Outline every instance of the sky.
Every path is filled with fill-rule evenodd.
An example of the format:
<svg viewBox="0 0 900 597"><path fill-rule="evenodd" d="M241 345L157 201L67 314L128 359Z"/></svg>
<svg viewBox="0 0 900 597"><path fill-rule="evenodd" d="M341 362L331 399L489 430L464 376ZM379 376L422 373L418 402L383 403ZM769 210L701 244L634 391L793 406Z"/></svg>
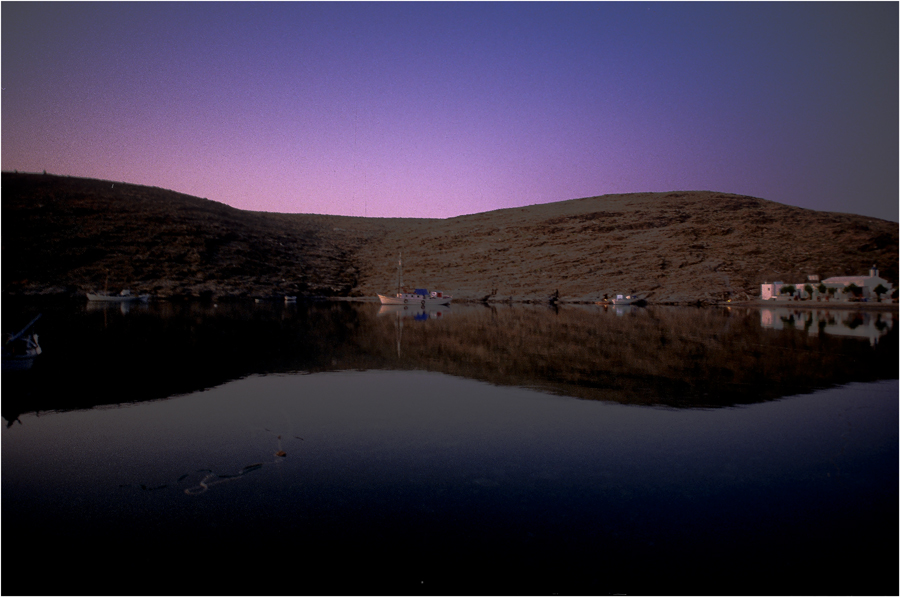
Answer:
<svg viewBox="0 0 900 597"><path fill-rule="evenodd" d="M614 193L708 190L749 195L810 209L851 213L898 221L900 80L897 2L588 3L102 2L5 2L0 3L1 59L2 171L45 172L155 186L214 200L245 210L379 217L446 217Z"/></svg>

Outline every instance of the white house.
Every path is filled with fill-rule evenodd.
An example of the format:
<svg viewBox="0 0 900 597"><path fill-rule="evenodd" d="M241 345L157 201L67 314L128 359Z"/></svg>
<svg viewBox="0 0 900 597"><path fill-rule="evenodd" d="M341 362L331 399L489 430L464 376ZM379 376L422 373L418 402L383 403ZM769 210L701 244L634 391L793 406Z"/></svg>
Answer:
<svg viewBox="0 0 900 597"><path fill-rule="evenodd" d="M883 296L889 296L893 288L893 284L882 278L878 274L877 266L873 265L868 276L842 276L828 278L819 282L817 276L810 276L807 282L788 284L783 282L765 283L761 284L761 300L776 300L781 294L781 289L785 286L793 286L797 294L802 298L812 298L819 295L819 284L824 284L826 288L833 288L840 291L853 284L861 290L861 298L874 299L878 297L874 290L880 285L888 290ZM811 295L804 290L806 285L810 285L814 289Z"/></svg>
<svg viewBox="0 0 900 597"><path fill-rule="evenodd" d="M772 283L765 283L761 285L761 296L762 300L775 300L781 295L781 291L784 286L794 286L795 292L799 293L802 298L808 295L803 289L806 284L809 284L815 288L819 283L819 275L810 275L807 282L796 284L790 284L779 281Z"/></svg>
<svg viewBox="0 0 900 597"><path fill-rule="evenodd" d="M772 283L763 283L761 286L761 300L772 300L778 297L782 288L785 284L779 281Z"/></svg>
<svg viewBox="0 0 900 597"><path fill-rule="evenodd" d="M869 299L878 298L874 290L880 285L887 289L887 293L888 297L893 289L893 284L880 277L877 267L873 265L869 272L869 276L843 276L827 278L822 282L828 287L834 287L842 290L848 286L853 284L862 290L861 297Z"/></svg>

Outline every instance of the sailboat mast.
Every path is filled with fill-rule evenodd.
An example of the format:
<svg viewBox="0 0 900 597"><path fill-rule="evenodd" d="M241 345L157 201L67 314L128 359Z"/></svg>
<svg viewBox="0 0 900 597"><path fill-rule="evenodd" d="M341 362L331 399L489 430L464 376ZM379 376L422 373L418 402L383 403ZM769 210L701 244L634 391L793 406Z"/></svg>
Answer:
<svg viewBox="0 0 900 597"><path fill-rule="evenodd" d="M398 297L401 293L402 283L402 252L401 250L398 262L398 288L397 293Z"/></svg>

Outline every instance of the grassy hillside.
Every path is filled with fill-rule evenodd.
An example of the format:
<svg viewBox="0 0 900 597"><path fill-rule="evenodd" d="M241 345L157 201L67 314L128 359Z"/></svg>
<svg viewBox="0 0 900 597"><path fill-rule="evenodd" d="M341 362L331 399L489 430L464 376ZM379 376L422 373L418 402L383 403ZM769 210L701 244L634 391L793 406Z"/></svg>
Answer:
<svg viewBox="0 0 900 597"><path fill-rule="evenodd" d="M2 173L2 290L4 294L78 293L124 287L161 296L369 296L395 288L397 255L403 253L405 283L447 291L461 299L543 300L558 290L562 300L594 300L618 292L644 292L651 302L674 303L755 297L762 281L803 281L809 273L823 276L863 274L876 262L884 278L897 281L898 223L861 216L800 209L756 198L711 192L638 193L587 198L443 219L393 219L250 212L159 188L50 175Z"/></svg>

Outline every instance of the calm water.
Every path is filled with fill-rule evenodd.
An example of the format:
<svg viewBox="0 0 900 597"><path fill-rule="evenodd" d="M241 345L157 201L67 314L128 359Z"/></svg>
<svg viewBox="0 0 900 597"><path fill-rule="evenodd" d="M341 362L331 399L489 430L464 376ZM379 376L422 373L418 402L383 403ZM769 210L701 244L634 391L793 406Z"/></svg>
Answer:
<svg viewBox="0 0 900 597"><path fill-rule="evenodd" d="M44 353L28 373L3 373L2 500L4 594L509 594L893 594L897 592L898 464L898 358L895 313L730 309L632 309L460 306L429 312L388 310L372 304L276 305L160 305L132 308L45 307L38 328ZM4 327L30 320L31 311L4 311Z"/></svg>

